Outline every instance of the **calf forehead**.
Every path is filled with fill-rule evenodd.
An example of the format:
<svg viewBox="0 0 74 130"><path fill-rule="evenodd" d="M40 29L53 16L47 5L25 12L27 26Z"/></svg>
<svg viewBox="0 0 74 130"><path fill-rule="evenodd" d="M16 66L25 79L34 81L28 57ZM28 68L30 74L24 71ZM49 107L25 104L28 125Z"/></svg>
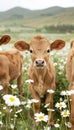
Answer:
<svg viewBox="0 0 74 130"><path fill-rule="evenodd" d="M33 48L35 50L44 50L48 48L49 47L50 47L49 41L43 37L40 37L38 36L36 37L32 40L30 44L30 48Z"/></svg>

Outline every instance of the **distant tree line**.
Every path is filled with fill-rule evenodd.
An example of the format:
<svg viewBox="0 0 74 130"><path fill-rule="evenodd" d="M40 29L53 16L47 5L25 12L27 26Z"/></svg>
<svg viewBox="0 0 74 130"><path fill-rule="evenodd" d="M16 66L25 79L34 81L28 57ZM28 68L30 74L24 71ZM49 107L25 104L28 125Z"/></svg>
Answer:
<svg viewBox="0 0 74 130"><path fill-rule="evenodd" d="M50 33L73 33L74 31L74 25L61 25L53 26L55 25L52 25L48 26L44 26L43 28L35 30L37 31L41 31L40 32L44 31Z"/></svg>

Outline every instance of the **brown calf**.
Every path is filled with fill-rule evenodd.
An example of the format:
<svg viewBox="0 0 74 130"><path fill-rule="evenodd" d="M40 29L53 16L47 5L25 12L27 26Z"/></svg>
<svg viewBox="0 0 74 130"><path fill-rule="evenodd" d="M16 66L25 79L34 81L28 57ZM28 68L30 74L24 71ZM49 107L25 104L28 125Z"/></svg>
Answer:
<svg viewBox="0 0 74 130"><path fill-rule="evenodd" d="M53 94L48 94L47 91L49 89L55 90L55 70L52 60L50 58L49 53L50 51L55 49L58 50L64 47L65 46L65 42L61 40L58 40L54 41L51 45L50 43L47 39L41 36L38 36L34 37L32 41L28 44L25 42L21 43L17 44L15 44L15 47L21 50L25 50L25 49L29 50L31 55L32 63L30 66L29 71L29 79L35 80L33 81L35 82L30 84L30 89L32 96L32 98L39 100L39 102L34 104L35 113L39 113L40 111L41 100L44 96L46 93L46 98L45 102L46 104L50 104L49 106L52 110L53 106ZM48 124L51 125L49 124L53 125L53 119L52 114L53 113L49 112L49 119ZM21 44L21 48L19 47L20 45Z"/></svg>
<svg viewBox="0 0 74 130"><path fill-rule="evenodd" d="M23 88L22 84L23 86L22 79L22 69L23 57L21 53L15 48L13 48L7 51L0 52L0 84L3 85L3 92L8 93L8 92L10 89L9 85L11 84L14 79L17 79L17 83L19 91L19 93L22 97L22 86ZM6 44L7 41L8 43L9 37L10 36L6 36L0 39L0 44ZM18 42L19 44L19 41Z"/></svg>
<svg viewBox="0 0 74 130"><path fill-rule="evenodd" d="M68 55L66 67L66 75L69 82L69 90L74 90L74 41L72 41L71 44L70 51ZM74 130L74 95L73 93L70 97L71 101L71 109L70 120L72 124L72 126L71 130Z"/></svg>

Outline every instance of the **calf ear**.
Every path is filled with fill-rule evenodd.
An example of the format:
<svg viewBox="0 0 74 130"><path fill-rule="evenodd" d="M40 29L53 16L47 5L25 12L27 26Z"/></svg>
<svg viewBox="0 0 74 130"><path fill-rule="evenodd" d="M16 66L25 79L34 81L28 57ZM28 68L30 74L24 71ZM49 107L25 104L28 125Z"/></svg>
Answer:
<svg viewBox="0 0 74 130"><path fill-rule="evenodd" d="M74 47L74 39L72 42L71 40L70 48Z"/></svg>
<svg viewBox="0 0 74 130"><path fill-rule="evenodd" d="M10 41L11 37L9 35L5 35L1 37L0 40L0 45L5 44L6 44Z"/></svg>
<svg viewBox="0 0 74 130"><path fill-rule="evenodd" d="M19 41L15 43L14 46L16 48L21 51L28 50L29 50L29 44L24 41Z"/></svg>
<svg viewBox="0 0 74 130"><path fill-rule="evenodd" d="M65 45L65 41L61 40L58 40L54 41L53 44L52 42L50 46L52 51L54 49L58 50L62 49Z"/></svg>

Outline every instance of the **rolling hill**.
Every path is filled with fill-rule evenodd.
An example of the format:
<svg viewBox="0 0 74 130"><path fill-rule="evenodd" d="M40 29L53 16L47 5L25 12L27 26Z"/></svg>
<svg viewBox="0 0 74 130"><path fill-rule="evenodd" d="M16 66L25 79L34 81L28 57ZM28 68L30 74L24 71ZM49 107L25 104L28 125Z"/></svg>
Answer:
<svg viewBox="0 0 74 130"><path fill-rule="evenodd" d="M64 8L56 6L55 7L51 7L46 9L40 10L31 10L19 7L16 7L6 11L2 12L0 12L0 23L3 24L7 23L10 24L12 23L21 24L25 26L32 27L42 27L46 25L74 25L74 7L68 8Z"/></svg>

